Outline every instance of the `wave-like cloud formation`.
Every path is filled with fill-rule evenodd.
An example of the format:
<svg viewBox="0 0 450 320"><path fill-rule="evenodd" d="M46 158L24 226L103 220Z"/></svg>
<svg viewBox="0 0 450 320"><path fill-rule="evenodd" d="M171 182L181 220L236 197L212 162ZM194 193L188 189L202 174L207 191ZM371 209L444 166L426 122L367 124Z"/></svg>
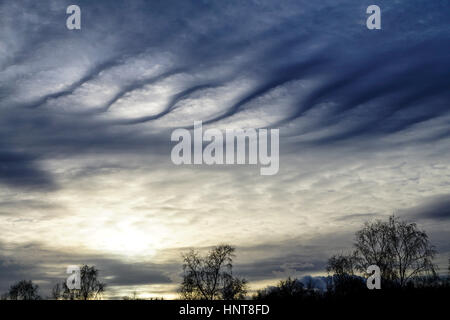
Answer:
<svg viewBox="0 0 450 320"><path fill-rule="evenodd" d="M191 2L159 4L138 1L129 7L116 7L104 2L81 2L84 28L79 32L66 31L60 13L64 11L64 2L49 1L37 6L28 1L27 14L17 14L21 7L13 1L5 1L1 7L1 15L5 25L1 35L4 54L0 60L3 71L0 80L2 127L2 145L5 152L19 153L33 145L32 158L45 157L46 150L82 153L96 142L100 148L121 148L119 141L124 140L123 147L129 149L129 141L145 132L155 133L171 127L192 125L194 120L221 127L228 125L286 127L285 135L295 137L295 141L315 144L395 133L424 123L433 128L413 138L432 140L448 137L448 115L450 75L450 46L448 25L444 13L449 10L436 2L425 4L406 2L395 4L383 2L383 30L371 32L364 27L364 8L348 0L333 8L330 1L312 5L305 2L287 2L280 6L270 3L219 3L201 4L195 1ZM51 177L46 177L34 160L29 160L23 165L2 175L2 181L16 185L28 182L32 186L51 185ZM24 138L17 134L18 130L30 130L31 134ZM28 175L27 179L10 177L15 172ZM117 131L117 123L135 127ZM394 20L394 12L402 12L402 21ZM82 133L95 132L95 139ZM69 128L71 135L60 134ZM126 25L121 22L124 17L128 17ZM10 161L3 157L2 164Z"/></svg>
<svg viewBox="0 0 450 320"><path fill-rule="evenodd" d="M99 250L102 254L135 255L172 248L178 256L180 246L209 246L224 238L233 240L250 257L241 266L251 279L263 280L290 272L320 272L333 248L343 249L360 222L411 206L417 209L404 213L425 220L445 221L446 215L431 214L448 203L433 196L448 194L450 75L450 8L446 1L378 0L382 15L382 30L366 29L366 8L373 2L351 0L223 1L98 1L78 0L82 15L82 30L65 29L66 8L73 2L57 0L1 1L0 7L0 190L4 193L0 241L61 246L71 243L79 251ZM280 127L280 173L268 180L240 167L174 168L170 161L170 132L177 127L192 127L194 120L202 120L205 127ZM298 256L297 251L306 251L317 235L325 239L308 254ZM437 232L446 244L445 225L435 225ZM419 203L428 196L436 200L422 208ZM341 235L345 230L346 236L333 242L329 234ZM156 280L167 283L166 273L155 275ZM110 264L121 274L123 267L113 260ZM137 281L116 279L119 284ZM268 243L276 244L268 254ZM41 239L42 234L50 235L51 239ZM199 239L199 229L205 234Z"/></svg>
<svg viewBox="0 0 450 320"><path fill-rule="evenodd" d="M29 2L27 14L6 20L2 40L16 51L14 58L5 55L2 60L2 108L14 108L14 112L31 112L26 108L48 107L47 117L62 110L67 112L90 111L117 120L115 109L123 109L120 113L127 119L126 112L135 115L130 123L156 120L174 110L176 105L187 110L192 105L181 103L195 95L197 100L204 98L221 101L224 93L205 93L206 97L198 96L199 90L212 86L225 87L238 78L249 86L242 93L231 85L226 95L233 96L211 113L195 111L192 117L210 124L239 115L253 101L295 80L302 80L314 83L310 88L292 88L290 95L298 98L283 109L276 102L268 107L272 113L282 112L278 125L288 123L300 117L307 117L313 110L322 108L325 103L329 111L322 114L322 121L313 130L354 117L353 111L358 111L358 120L366 129L357 125L338 136L342 138L366 131L371 132L403 130L409 125L445 114L448 101L449 57L448 25L444 19L446 8L439 3L422 4L405 2L394 5L388 2L379 3L385 13L382 31L368 31L363 23L366 17L363 5L347 1L333 7L329 1L313 5L306 2L287 2L282 5L267 3L204 3L192 2L159 4L136 1L130 8L112 6L106 2L81 2L84 24L81 32L70 32L57 24L65 3L49 1L38 7ZM149 104L158 93L155 86L178 73L186 75L164 85L169 88L158 112L146 107L133 105L133 98L144 97ZM2 6L2 16L15 15L19 5L6 1ZM32 33L23 28L13 32L13 24L30 26ZM402 21L393 21L394 12L402 13ZM170 121L161 121L166 126L175 125ZM406 113L409 117L397 116Z"/></svg>

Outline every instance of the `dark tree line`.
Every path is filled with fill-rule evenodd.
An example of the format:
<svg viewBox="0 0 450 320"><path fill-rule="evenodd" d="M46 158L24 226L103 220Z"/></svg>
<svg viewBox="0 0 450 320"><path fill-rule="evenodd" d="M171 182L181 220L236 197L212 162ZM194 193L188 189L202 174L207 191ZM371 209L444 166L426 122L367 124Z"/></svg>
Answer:
<svg viewBox="0 0 450 320"><path fill-rule="evenodd" d="M253 295L253 299L294 299L306 301L314 301L329 297L341 297L351 295L359 295L368 291L366 286L367 268L371 265L377 265L381 272L382 287L387 289L440 288L448 294L450 289L450 258L447 278L438 278L437 267L433 262L436 252L425 231L419 229L415 223L409 223L392 216L386 221L378 220L371 223L365 223L361 230L356 232L353 249L347 253L335 254L328 259L326 270L328 274L326 281L327 288L325 292L315 289L312 283L304 283L297 279L290 278L281 281L276 285L259 290ZM235 256L235 247L224 244L215 247L202 254L194 249L183 254L183 276L179 291L181 299L190 300L237 300L246 298L248 291L248 281L233 274L233 260ZM99 280L99 270L94 266L83 265L80 269L81 273L81 289L69 289L65 282L56 284L53 289L51 298L59 300L83 300L100 299L105 291L106 284ZM31 281L23 280L11 286L8 292L0 297L4 300L40 300L39 287ZM135 295L123 299L136 300L140 299Z"/></svg>
<svg viewBox="0 0 450 320"><path fill-rule="evenodd" d="M348 297L355 299L361 299L367 295L369 291L366 286L367 268L372 265L377 265L380 269L383 292L386 296L417 292L425 290L436 290L426 294L431 297L441 291L448 294L450 289L450 258L449 262L448 278L440 278L437 274L437 267L433 262L436 252L425 231L419 229L416 224L403 221L396 217L392 216L386 221L378 220L371 223L365 223L361 230L356 231L354 249L347 253L335 254L328 259L327 266L328 277L326 277L327 291L321 293L311 290L297 279L289 278L275 286L258 291L254 299L285 299L294 298L298 300L325 300Z"/></svg>
<svg viewBox="0 0 450 320"><path fill-rule="evenodd" d="M367 268L372 265L376 265L380 268L383 287L401 288L414 286L420 287L446 283L448 286L448 280L442 282L437 275L436 267L433 262L436 252L425 231L419 229L415 223L409 223L391 215L386 221L379 220L369 223L365 223L361 230L356 232L353 250L346 254L342 253L331 256L328 261L326 269L328 273L326 294L339 296L359 293L366 289ZM246 280L237 278L232 275L232 259L235 249L227 244L213 248L205 257L193 250L184 256L184 273L180 291L182 299L242 299L247 292ZM301 282L297 279L288 278L279 282L277 285L257 291L253 298L258 299L316 299L320 298L321 293L310 284Z"/></svg>

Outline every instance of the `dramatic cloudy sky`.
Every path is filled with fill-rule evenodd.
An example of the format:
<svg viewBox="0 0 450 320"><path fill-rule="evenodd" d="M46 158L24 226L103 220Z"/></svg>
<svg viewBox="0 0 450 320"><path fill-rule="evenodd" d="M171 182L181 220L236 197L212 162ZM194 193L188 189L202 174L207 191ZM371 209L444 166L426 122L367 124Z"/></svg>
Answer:
<svg viewBox="0 0 450 320"><path fill-rule="evenodd" d="M32 279L41 286L44 296L55 282L64 278L67 264L96 264L109 286L108 296L117 297L135 290L142 296L174 296L181 272L181 252L192 247L203 249L226 241L237 247L236 272L250 280L254 289L286 276L323 275L327 256L351 246L354 233L362 223L394 213L416 222L429 233L440 254L436 260L443 269L450 254L450 23L450 7L447 0L373 0L193 1L48 1L5 0L0 2L0 292L4 292L15 280ZM261 176L256 166L174 166L170 159L170 134L175 128L192 126L194 120L202 120L208 128L280 128L280 171L275 176ZM70 31L66 28L66 7L75 3L81 7L82 29ZM382 30L366 29L366 8L375 3L382 9Z"/></svg>

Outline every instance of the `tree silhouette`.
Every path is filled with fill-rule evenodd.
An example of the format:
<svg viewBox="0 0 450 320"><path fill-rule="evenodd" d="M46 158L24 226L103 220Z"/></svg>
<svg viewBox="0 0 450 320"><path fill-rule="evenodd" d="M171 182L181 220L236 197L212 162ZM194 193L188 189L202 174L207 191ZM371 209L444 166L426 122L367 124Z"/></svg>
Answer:
<svg viewBox="0 0 450 320"><path fill-rule="evenodd" d="M447 286L450 286L450 257L448 260L448 264L447 277L446 282Z"/></svg>
<svg viewBox="0 0 450 320"><path fill-rule="evenodd" d="M416 224L403 221L392 215L387 221L382 221L378 220L372 223L366 223L362 229L356 233L355 253L357 265L360 272L365 272L368 266L373 265L380 267L381 275L383 280L393 281L397 283L401 286L405 286L413 277L424 275L436 275L435 267L432 261L436 252L434 248L431 244L425 231L419 230Z"/></svg>
<svg viewBox="0 0 450 320"><path fill-rule="evenodd" d="M394 216L390 216L387 222L379 220L371 223L365 223L362 229L356 232L355 250L350 254L345 255L343 254L332 256L328 261L327 269L328 273L333 275L333 279L336 285L341 285L352 280L357 272L365 275L367 268L371 265L376 265L380 268L382 280L385 284L397 284L403 288L410 280L429 275L436 277L435 266L432 261L436 252L434 248L431 244L425 231L419 230L416 224L403 221Z"/></svg>
<svg viewBox="0 0 450 320"><path fill-rule="evenodd" d="M328 283L328 290L333 291L338 294L347 294L351 293L356 292L364 287L364 282L360 277L355 274L357 271L357 261L358 259L355 253L350 254L343 254L333 255L328 261L326 270L331 277Z"/></svg>
<svg viewBox="0 0 450 320"><path fill-rule="evenodd" d="M354 275L357 267L357 258L354 253L350 254L338 254L333 256L329 258L327 265L327 272L333 274L340 276L347 275Z"/></svg>
<svg viewBox="0 0 450 320"><path fill-rule="evenodd" d="M312 277L306 277L302 280L306 282L303 282L298 279L289 277L285 280L281 280L276 286L270 286L260 290L252 297L255 300L274 300L291 301L295 301L299 303L307 304L316 302L323 298L323 292L319 289L314 286L314 282Z"/></svg>
<svg viewBox="0 0 450 320"><path fill-rule="evenodd" d="M247 291L247 281L233 276L232 271L232 264L235 248L229 245L219 245L210 250L205 256L201 256L197 251L193 250L182 256L184 261L183 268L184 273L182 283L180 289L181 296L185 299L190 300L204 300L227 299L231 300L236 299L242 299Z"/></svg>
<svg viewBox="0 0 450 320"><path fill-rule="evenodd" d="M225 280L225 284L222 290L222 299L227 300L240 300L244 299L247 292L247 280L242 278L234 277L230 275L227 275Z"/></svg>
<svg viewBox="0 0 450 320"><path fill-rule="evenodd" d="M26 280L22 280L11 286L8 293L4 297L5 299L12 300L40 300L41 298L38 293L38 285L33 284L32 280L28 281Z"/></svg>
<svg viewBox="0 0 450 320"><path fill-rule="evenodd" d="M288 299L299 298L303 296L306 292L304 284L297 279L293 279L289 277L285 280L281 280L278 285L259 290L257 292L253 299L260 300L264 300L268 299L272 300L281 299Z"/></svg>
<svg viewBox="0 0 450 320"><path fill-rule="evenodd" d="M100 299L105 290L106 284L102 282L98 279L99 274L99 270L94 266L83 265L80 269L81 289L69 289L66 283L59 284L59 283L55 285L52 291L52 298L59 300L93 300Z"/></svg>

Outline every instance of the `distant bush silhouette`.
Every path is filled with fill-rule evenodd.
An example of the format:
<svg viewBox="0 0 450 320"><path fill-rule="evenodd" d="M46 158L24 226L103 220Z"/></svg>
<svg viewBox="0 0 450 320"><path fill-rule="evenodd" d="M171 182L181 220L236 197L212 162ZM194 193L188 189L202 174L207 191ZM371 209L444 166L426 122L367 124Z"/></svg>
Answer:
<svg viewBox="0 0 450 320"><path fill-rule="evenodd" d="M184 264L183 265L183 280L180 289L181 298L189 300L212 300L223 299L230 300L243 299L247 291L247 280L235 277L232 273L232 264L235 248L229 245L219 245L210 250L205 256L201 256L197 251L193 250L183 255Z"/></svg>
<svg viewBox="0 0 450 320"><path fill-rule="evenodd" d="M2 297L3 300L42 300L38 293L39 287L33 283L30 279L30 281L25 280L21 280L11 286L7 294L4 294Z"/></svg>
<svg viewBox="0 0 450 320"><path fill-rule="evenodd" d="M263 300L264 299L286 299L286 298L290 299L302 297L306 292L304 284L297 279L293 279L289 277L289 278L285 280L281 280L276 286L269 287L257 291L256 295L253 296L253 299Z"/></svg>
<svg viewBox="0 0 450 320"><path fill-rule="evenodd" d="M122 297L122 300L128 300L126 301L135 300L164 300L164 298L142 298L138 296L136 291L134 291L131 296L126 296Z"/></svg>

